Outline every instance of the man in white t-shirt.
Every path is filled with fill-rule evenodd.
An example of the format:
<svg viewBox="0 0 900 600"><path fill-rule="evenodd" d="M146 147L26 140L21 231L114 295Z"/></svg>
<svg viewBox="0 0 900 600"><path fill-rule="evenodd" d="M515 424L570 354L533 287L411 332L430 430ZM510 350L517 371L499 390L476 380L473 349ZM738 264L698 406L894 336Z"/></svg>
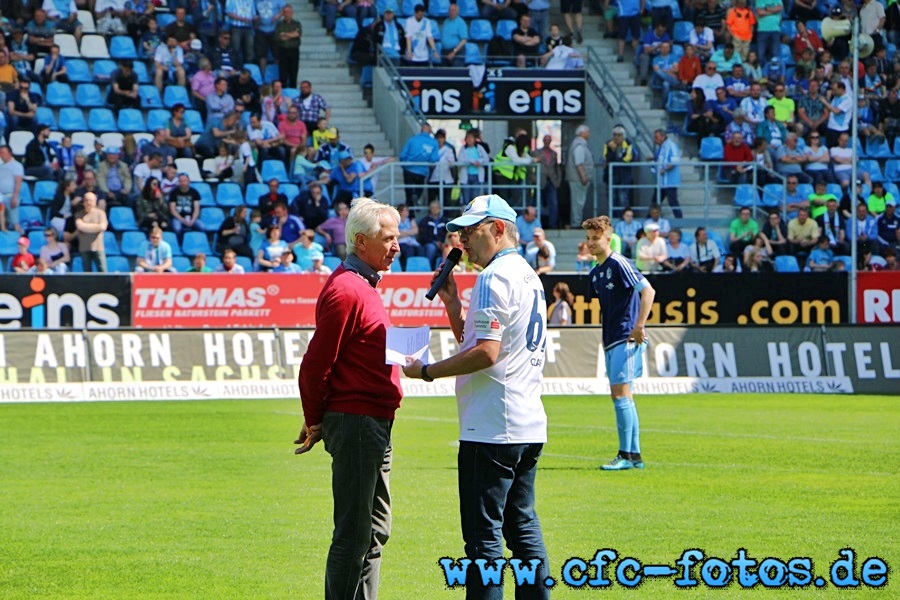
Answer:
<svg viewBox="0 0 900 600"><path fill-rule="evenodd" d="M853 100L852 95L847 91L846 86L841 80L834 83L834 92L830 102L824 102L825 109L830 113L828 119L826 137L828 146L833 147L837 145L840 135L849 131L853 114Z"/></svg>
<svg viewBox="0 0 900 600"><path fill-rule="evenodd" d="M429 47L436 63L440 64L440 57L437 51L432 30L431 22L425 15L425 5L417 4L414 8L414 15L408 18L404 24L405 34L407 40L405 62L409 66L429 66Z"/></svg>
<svg viewBox="0 0 900 600"><path fill-rule="evenodd" d="M479 558L491 561L504 557L504 537L513 557L526 563L533 558L540 561L534 585L517 588L517 593L530 598L550 598L544 582L549 573L546 548L534 506L536 464L547 439L547 421L541 399L542 371L545 358L546 306L542 282L517 251L516 213L497 194L473 198L461 216L447 223L447 231L458 231L472 263L482 267L466 312L452 273L439 291L460 349L456 355L428 366L417 360L404 367L405 375L430 382L439 377L455 376L460 425L459 468L460 513L467 557L473 560L466 579L468 597L502 597L502 586L484 587L474 561Z"/></svg>
<svg viewBox="0 0 900 600"><path fill-rule="evenodd" d="M702 88L706 102L717 100L716 89L720 87L725 88L724 80L718 72L715 63L709 60L706 65L704 74L703 72L695 78L692 85L693 88Z"/></svg>
<svg viewBox="0 0 900 600"><path fill-rule="evenodd" d="M146 161L142 162L135 167L133 173L133 177L135 184L135 188L138 193L142 192L145 184L150 177L155 177L157 180L162 181L163 175L161 168L163 160L162 154L154 152L148 156Z"/></svg>

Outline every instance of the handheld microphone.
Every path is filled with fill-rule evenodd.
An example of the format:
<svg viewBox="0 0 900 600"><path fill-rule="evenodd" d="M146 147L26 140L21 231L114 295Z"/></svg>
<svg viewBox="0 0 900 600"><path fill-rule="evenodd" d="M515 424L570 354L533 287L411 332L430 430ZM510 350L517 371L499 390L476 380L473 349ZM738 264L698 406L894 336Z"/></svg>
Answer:
<svg viewBox="0 0 900 600"><path fill-rule="evenodd" d="M462 250L458 248L453 248L449 253L442 265L441 269L439 273L425 297L429 300L433 300L439 289L443 286L450 274L461 258L462 254Z"/></svg>

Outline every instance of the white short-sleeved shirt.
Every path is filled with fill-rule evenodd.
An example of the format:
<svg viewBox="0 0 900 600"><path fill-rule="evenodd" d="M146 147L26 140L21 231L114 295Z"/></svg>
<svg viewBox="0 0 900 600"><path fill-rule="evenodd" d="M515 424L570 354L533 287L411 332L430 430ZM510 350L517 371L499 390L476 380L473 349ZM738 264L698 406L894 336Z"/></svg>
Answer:
<svg viewBox="0 0 900 600"><path fill-rule="evenodd" d="M429 52L428 39L433 37L431 22L427 17L423 17L421 21L416 20L413 15L407 19L404 27L409 46L412 56L412 60L416 62L424 62L428 60L429 56Z"/></svg>
<svg viewBox="0 0 900 600"><path fill-rule="evenodd" d="M547 441L547 419L541 398L547 317L547 309L542 282L525 260L514 251L497 256L477 277L464 326L464 336L460 351L467 351L482 339L499 341L501 345L498 359L492 367L456 378L461 441L502 444L543 443Z"/></svg>
<svg viewBox="0 0 900 600"><path fill-rule="evenodd" d="M838 115L830 111L827 123L827 128L836 131L848 131L850 127L853 113L853 101L849 93L846 93L842 96L833 100L831 104L841 111Z"/></svg>

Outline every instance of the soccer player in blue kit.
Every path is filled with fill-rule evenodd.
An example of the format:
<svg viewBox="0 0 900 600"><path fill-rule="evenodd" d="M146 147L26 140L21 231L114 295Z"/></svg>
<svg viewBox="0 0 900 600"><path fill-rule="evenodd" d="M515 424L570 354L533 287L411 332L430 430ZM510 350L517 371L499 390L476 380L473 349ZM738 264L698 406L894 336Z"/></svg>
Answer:
<svg viewBox="0 0 900 600"><path fill-rule="evenodd" d="M623 256L611 250L610 245L613 228L607 215L584 220L582 227L586 232L586 245L598 263L590 272L590 292L600 301L602 318L602 334L606 365L615 412L619 442L619 454L610 462L601 466L603 470L618 471L644 467L640 449L640 433L638 417L630 384L643 373L643 351L648 342L644 326L651 311L655 292L647 279Z"/></svg>

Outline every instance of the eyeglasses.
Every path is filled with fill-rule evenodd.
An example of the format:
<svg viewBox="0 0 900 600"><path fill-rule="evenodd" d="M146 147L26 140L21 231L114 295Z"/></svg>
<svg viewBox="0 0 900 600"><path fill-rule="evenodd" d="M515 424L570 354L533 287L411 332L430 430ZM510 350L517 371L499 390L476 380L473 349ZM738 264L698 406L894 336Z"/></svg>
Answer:
<svg viewBox="0 0 900 600"><path fill-rule="evenodd" d="M495 221L492 219L483 219L483 220L473 225L459 228L458 231L461 237L465 237L468 238L484 225L492 223Z"/></svg>
<svg viewBox="0 0 900 600"><path fill-rule="evenodd" d="M821 137L818 135L814 135L810 136L810 139L818 139Z"/></svg>

